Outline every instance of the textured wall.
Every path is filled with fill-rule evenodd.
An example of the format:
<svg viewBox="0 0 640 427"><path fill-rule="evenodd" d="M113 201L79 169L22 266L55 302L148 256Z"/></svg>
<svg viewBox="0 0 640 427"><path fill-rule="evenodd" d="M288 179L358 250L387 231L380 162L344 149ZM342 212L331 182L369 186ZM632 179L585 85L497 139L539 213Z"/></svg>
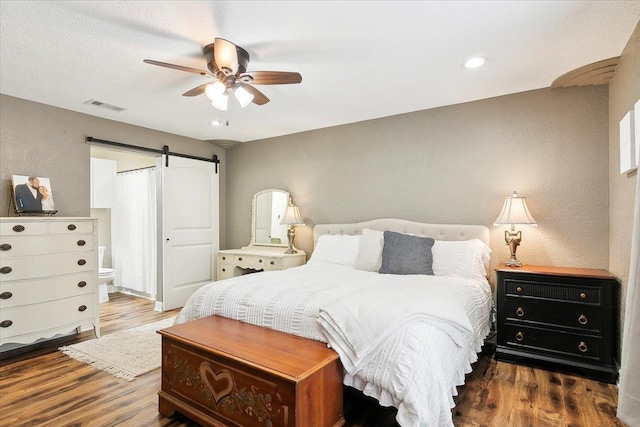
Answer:
<svg viewBox="0 0 640 427"><path fill-rule="evenodd" d="M253 193L266 188L281 188L291 192L308 225L297 229L296 245L309 252L312 248L312 231L314 224L352 222L384 217L395 217L424 222L485 224L492 229L493 264L509 258L502 229L491 225L500 211L504 197L516 190L527 197L528 205L539 227L523 229L523 245L518 250L519 258L526 263L546 265L608 268L608 93L606 87L539 90L242 144L227 150L227 248L240 247L250 241L250 208Z"/></svg>
<svg viewBox="0 0 640 427"><path fill-rule="evenodd" d="M619 277L622 283L622 317L624 317L624 304L629 273L635 194L635 188L637 177L637 170L627 174L620 174L619 159L619 122L627 112L633 110L634 103L640 99L640 23L639 23L620 57L619 63L614 76L609 85L610 96L609 101L609 191L610 203L609 207L610 223L610 232L609 239L610 251L609 268L612 273Z"/></svg>
<svg viewBox="0 0 640 427"><path fill-rule="evenodd" d="M27 175L34 174L51 178L58 216L88 216L90 212L90 145L85 143L86 136L147 147L161 149L163 145L169 145L171 151L206 157L217 154L222 162L220 181L221 206L224 210L225 166L225 150L205 142L61 109L0 94L0 215L7 215L9 204L9 191L12 174ZM224 245L224 215L222 210L220 240Z"/></svg>

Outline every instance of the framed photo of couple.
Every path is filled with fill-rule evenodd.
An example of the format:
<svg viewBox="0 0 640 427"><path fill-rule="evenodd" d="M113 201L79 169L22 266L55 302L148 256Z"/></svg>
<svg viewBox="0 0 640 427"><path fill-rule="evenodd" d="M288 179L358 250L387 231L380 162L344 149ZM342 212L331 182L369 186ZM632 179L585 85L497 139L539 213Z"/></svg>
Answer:
<svg viewBox="0 0 640 427"><path fill-rule="evenodd" d="M32 176L12 175L13 196L15 204L15 209L17 214L53 214L56 212L50 180L45 177Z"/></svg>

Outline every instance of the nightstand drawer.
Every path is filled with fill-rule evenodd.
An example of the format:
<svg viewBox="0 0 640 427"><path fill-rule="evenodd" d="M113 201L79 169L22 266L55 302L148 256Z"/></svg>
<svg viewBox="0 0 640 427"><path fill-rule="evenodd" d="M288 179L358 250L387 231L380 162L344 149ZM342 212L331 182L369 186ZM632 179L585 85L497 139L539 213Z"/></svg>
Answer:
<svg viewBox="0 0 640 427"><path fill-rule="evenodd" d="M571 301L584 303L597 304L601 303L600 287L574 285L562 285L555 283L549 283L530 281L509 279L505 279L504 284L506 295L528 296L529 297L543 298L548 300Z"/></svg>
<svg viewBox="0 0 640 427"><path fill-rule="evenodd" d="M563 303L556 303L545 301L528 300L524 298L519 298L508 296L506 303L506 321L527 322L537 323L554 326L561 326L583 330L587 330L596 332L600 332L602 328L602 318L601 311L596 308L591 308L585 306Z"/></svg>
<svg viewBox="0 0 640 427"><path fill-rule="evenodd" d="M504 330L507 346L535 350L536 352L541 351L580 358L595 359L599 360L601 356L602 339L598 337L587 335L576 334L512 324L507 323Z"/></svg>

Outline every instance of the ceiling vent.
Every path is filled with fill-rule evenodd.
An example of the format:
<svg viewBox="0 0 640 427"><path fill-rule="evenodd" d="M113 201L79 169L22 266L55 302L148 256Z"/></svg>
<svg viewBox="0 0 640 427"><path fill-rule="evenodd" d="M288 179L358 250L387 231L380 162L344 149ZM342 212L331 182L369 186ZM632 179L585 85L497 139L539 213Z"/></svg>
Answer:
<svg viewBox="0 0 640 427"><path fill-rule="evenodd" d="M117 112L121 112L127 109L120 107L95 100L92 99L85 102L84 103L84 104L91 105L103 108Z"/></svg>

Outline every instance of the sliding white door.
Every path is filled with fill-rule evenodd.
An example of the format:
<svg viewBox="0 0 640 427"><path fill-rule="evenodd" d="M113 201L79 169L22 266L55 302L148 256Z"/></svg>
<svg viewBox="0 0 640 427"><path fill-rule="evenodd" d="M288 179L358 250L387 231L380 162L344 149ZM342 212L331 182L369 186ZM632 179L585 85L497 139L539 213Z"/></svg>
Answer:
<svg viewBox="0 0 640 427"><path fill-rule="evenodd" d="M166 157L164 154L156 166L161 170L162 188L162 214L163 222L162 239L163 263L162 310L166 311L183 306L188 298L200 287L214 280L216 255L219 249L219 176L215 170L215 163L172 156L169 156L169 167L166 166Z"/></svg>

